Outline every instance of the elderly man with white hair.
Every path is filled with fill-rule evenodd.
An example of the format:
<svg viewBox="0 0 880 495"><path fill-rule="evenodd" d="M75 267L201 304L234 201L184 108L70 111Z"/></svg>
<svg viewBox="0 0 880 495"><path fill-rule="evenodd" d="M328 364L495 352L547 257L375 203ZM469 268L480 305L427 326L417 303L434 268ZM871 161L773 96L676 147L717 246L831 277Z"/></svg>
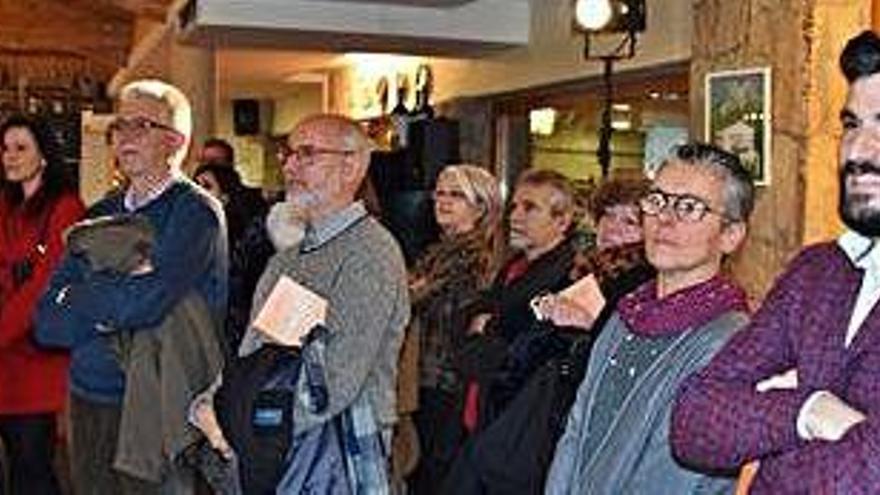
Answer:
<svg viewBox="0 0 880 495"><path fill-rule="evenodd" d="M190 490L166 488L191 484L175 467L169 466L161 483L148 483L113 469L117 446L126 379L103 333L116 329L137 331L157 327L185 297L193 293L201 297L217 322L224 314L227 292L227 254L223 214L219 204L178 171L189 146L192 123L190 106L185 96L176 88L159 80L133 81L120 91L116 118L109 126L109 139L119 167L130 183L125 190L108 196L90 208L87 217L132 214L146 218L154 229L155 243L148 262L134 274L94 272L81 257L68 254L58 268L40 304L37 320L37 338L43 345L70 348L72 355L70 374L71 398L71 468L74 487L77 494L180 493Z"/></svg>

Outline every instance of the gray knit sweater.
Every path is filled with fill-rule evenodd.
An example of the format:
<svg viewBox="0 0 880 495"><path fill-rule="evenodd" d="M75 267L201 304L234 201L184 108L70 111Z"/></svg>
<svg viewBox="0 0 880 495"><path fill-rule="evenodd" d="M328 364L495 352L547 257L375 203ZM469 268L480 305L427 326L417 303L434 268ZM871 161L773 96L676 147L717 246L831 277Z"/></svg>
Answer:
<svg viewBox="0 0 880 495"><path fill-rule="evenodd" d="M302 245L279 252L269 262L259 282L254 299L254 312L258 311L281 275L286 275L330 301L326 325L333 336L327 346L325 356L329 403L327 410L317 415L310 412L306 404L297 403L294 415L294 431L301 432L326 421L346 409L362 394L366 394L380 427L389 427L396 419L396 382L398 355L410 309L405 265L398 245L388 231L367 214L360 203L355 203L307 233ZM262 339L251 328L247 331L238 353L245 356L259 348Z"/></svg>

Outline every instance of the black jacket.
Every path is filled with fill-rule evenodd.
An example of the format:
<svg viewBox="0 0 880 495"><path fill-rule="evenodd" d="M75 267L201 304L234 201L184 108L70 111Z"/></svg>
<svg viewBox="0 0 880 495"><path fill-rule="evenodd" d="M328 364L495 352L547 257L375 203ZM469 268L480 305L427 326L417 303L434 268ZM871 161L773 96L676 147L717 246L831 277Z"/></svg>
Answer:
<svg viewBox="0 0 880 495"><path fill-rule="evenodd" d="M509 401L509 405L501 412L463 447L443 485L441 493L455 493L461 495L542 494L545 480L554 452L557 440L563 434L566 419L586 370L593 341L613 311L619 299L655 276L655 270L643 258L619 264L624 268L597 274L607 303L588 334L580 332L581 338L567 350L542 363L534 372L519 378L524 384ZM622 247L620 253L633 248Z"/></svg>
<svg viewBox="0 0 880 495"><path fill-rule="evenodd" d="M575 252L575 243L572 238L567 238L556 247L529 264L524 274L509 283L504 280L507 269L514 260L500 271L486 296L494 310L495 317L489 328L489 332L494 332L504 338L508 343L512 343L519 335L534 328L537 323L529 303L536 296L561 290L571 283L569 275L572 269Z"/></svg>
<svg viewBox="0 0 880 495"><path fill-rule="evenodd" d="M530 306L530 301L539 295L558 292L571 284L570 276L577 246L572 238L567 238L558 246L529 264L524 274L506 284L504 280L507 266L500 272L489 295L496 303L496 316L489 329L490 334L500 337L500 345L496 343L496 349L503 349L502 353L488 352L491 358L484 361L489 369L484 368L481 378L480 428L487 426L503 411L536 369L545 362L568 351L576 337L583 335L581 331L567 332L547 322L538 322Z"/></svg>

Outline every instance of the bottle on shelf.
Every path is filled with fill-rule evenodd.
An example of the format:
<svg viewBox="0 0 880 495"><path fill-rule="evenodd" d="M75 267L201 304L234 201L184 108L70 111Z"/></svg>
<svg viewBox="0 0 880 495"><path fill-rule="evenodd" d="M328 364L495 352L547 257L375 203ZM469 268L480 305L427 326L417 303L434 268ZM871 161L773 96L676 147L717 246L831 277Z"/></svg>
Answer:
<svg viewBox="0 0 880 495"><path fill-rule="evenodd" d="M399 149L407 147L407 132L410 119L408 114L410 113L405 104L409 89L404 79L403 81L399 80L397 87L397 101L395 106L391 111L389 115L392 130L391 145L392 149Z"/></svg>

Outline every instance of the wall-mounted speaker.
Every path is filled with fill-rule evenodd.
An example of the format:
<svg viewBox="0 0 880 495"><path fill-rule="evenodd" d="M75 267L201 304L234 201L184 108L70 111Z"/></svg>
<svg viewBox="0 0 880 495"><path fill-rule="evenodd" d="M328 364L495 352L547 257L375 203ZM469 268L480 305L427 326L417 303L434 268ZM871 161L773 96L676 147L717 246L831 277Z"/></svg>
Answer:
<svg viewBox="0 0 880 495"><path fill-rule="evenodd" d="M255 99L235 99L233 102L233 122L235 135L255 135L260 133L260 108L259 101Z"/></svg>

